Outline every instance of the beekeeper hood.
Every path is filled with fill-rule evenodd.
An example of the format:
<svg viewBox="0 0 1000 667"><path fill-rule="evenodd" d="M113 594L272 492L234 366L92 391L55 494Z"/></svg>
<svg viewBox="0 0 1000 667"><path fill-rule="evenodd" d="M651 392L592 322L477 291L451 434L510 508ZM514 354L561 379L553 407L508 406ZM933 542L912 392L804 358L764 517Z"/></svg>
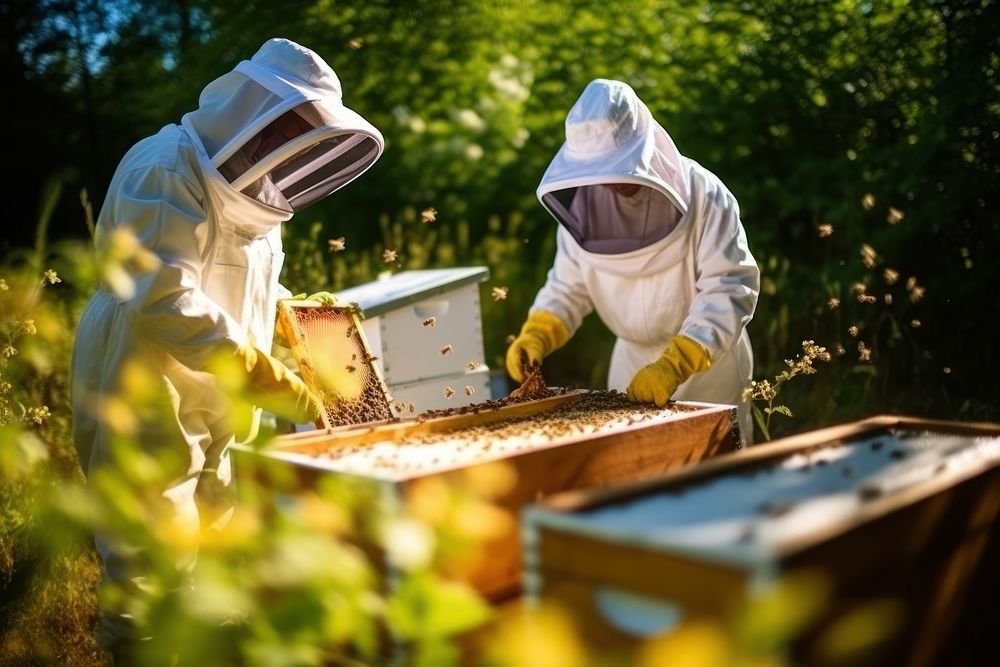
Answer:
<svg viewBox="0 0 1000 667"><path fill-rule="evenodd" d="M537 190L537 196L545 208L565 227L584 250L599 254L621 254L645 248L667 236L681 221L689 206L690 188L688 170L683 167L682 158L672 140L630 86L619 81L596 79L587 86L568 114L565 123L566 140L548 167Z"/></svg>
<svg viewBox="0 0 1000 667"><path fill-rule="evenodd" d="M215 80L204 89L199 100L199 109L183 116L182 123L199 138L211 163L234 189L273 207L291 213L299 211L358 177L377 160L383 149L383 137L374 126L343 104L341 84L335 72L313 51L286 39L271 39L248 61L241 61L234 70Z"/></svg>

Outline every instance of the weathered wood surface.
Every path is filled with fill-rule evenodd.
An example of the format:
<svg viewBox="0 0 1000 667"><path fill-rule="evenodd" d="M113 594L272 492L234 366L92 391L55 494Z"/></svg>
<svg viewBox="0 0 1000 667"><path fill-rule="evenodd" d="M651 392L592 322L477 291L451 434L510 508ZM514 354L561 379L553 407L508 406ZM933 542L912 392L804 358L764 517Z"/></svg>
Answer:
<svg viewBox="0 0 1000 667"><path fill-rule="evenodd" d="M627 652L638 647L639 639L612 626L595 606L594 592L607 587L631 592L678 605L694 616L713 619L725 628L733 612L746 602L754 586L788 573L806 570L822 573L833 591L826 614L802 630L793 646L793 657L807 665L813 659L811 642L834 621L837 614L864 600L893 599L903 603L906 614L892 641L854 664L892 664L922 666L938 663L960 635L967 645L971 634L963 628L995 614L993 595L1000 592L996 560L1000 547L1000 463L951 476L939 475L893 494L873 499L852 516L816 525L763 559L722 558L713 549L675 548L652 542L637 533L632 539L589 532L572 518L586 511L707 480L781 460L790 455L892 430L982 436L1000 436L1000 424L966 424L890 416L882 416L808 433L702 463L644 483L569 492L544 501L528 520L528 573L533 595L571 609L585 636L594 638L594 646Z"/></svg>
<svg viewBox="0 0 1000 667"><path fill-rule="evenodd" d="M734 406L694 403L676 403L676 413L663 418L654 418L605 432L554 440L551 445L528 448L498 457L492 456L471 464L408 472L393 478L373 474L371 479L385 485L404 504L414 485L427 478L439 476L447 480L470 469L501 460L513 467L518 483L496 503L517 517L524 507L548 495L574 489L598 487L648 479L719 454L735 451L739 440ZM540 400L516 404L496 410L368 427L342 428L284 436L271 448L255 452L238 448L238 456L259 455L293 465L304 485L314 484L319 475L336 474L365 477L357 472L348 473L335 470L328 459L316 458L313 454L338 448L360 446L389 439L404 443L410 436L445 432L470 426L541 413L580 399L586 392L575 392ZM518 593L521 575L520 530L514 530L484 546L483 553L487 555L463 576L482 593L497 601Z"/></svg>

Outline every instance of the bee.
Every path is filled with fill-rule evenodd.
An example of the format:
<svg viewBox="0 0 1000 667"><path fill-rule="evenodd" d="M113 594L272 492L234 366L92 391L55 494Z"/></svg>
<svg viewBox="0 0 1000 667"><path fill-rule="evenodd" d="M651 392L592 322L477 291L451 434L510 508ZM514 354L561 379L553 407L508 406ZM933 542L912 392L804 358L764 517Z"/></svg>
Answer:
<svg viewBox="0 0 1000 667"><path fill-rule="evenodd" d="M446 399L450 399L455 395L455 391L452 387L448 386L444 388L444 396Z"/></svg>
<svg viewBox="0 0 1000 667"><path fill-rule="evenodd" d="M447 344L440 349L440 354L443 356L449 354L453 351L453 345L449 344Z"/></svg>
<svg viewBox="0 0 1000 667"><path fill-rule="evenodd" d="M432 316L423 320L422 324L425 328L429 326L431 327L435 326L436 322L436 317Z"/></svg>
<svg viewBox="0 0 1000 667"><path fill-rule="evenodd" d="M468 362L466 366L469 371L473 371L477 370L479 366L479 362L473 360Z"/></svg>
<svg viewBox="0 0 1000 667"><path fill-rule="evenodd" d="M468 396L472 396L475 392L475 388L474 387L470 385L466 385L464 389L466 395Z"/></svg>
<svg viewBox="0 0 1000 667"><path fill-rule="evenodd" d="M345 366L346 370L350 373L354 373L357 369L356 370L356 366L349 364Z"/></svg>

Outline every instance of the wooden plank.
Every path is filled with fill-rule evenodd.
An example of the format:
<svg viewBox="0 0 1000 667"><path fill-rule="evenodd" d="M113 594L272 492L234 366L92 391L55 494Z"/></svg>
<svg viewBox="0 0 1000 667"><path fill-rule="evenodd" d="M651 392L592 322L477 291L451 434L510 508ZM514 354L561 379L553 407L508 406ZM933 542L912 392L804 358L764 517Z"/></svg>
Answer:
<svg viewBox="0 0 1000 667"><path fill-rule="evenodd" d="M537 537L538 568L545 599L550 598L549 589L551 581L568 580L588 585L592 589L608 587L657 598L682 606L691 615L727 615L744 595L751 573L747 571L672 554L588 539L584 536L542 529Z"/></svg>

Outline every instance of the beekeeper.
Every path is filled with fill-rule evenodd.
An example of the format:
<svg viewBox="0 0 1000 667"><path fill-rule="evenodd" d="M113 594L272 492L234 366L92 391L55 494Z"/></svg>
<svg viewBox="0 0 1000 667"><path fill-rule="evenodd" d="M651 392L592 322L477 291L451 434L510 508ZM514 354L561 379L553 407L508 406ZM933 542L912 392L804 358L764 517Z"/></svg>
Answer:
<svg viewBox="0 0 1000 667"><path fill-rule="evenodd" d="M522 382L521 351L534 363L561 347L577 331L583 318L593 310L617 337L610 364L608 388L626 391L631 400L664 406L669 399L738 404L742 434L748 442L753 434L750 407L740 396L752 377L753 355L746 327L754 312L759 290L759 271L748 245L736 199L714 174L679 153L670 137L627 83L600 79L590 82L565 119L566 140L547 169L536 192L541 203L558 222L556 256L546 282L537 295L520 333L507 350L506 366L513 379Z"/></svg>
<svg viewBox="0 0 1000 667"><path fill-rule="evenodd" d="M96 226L98 253L126 232L155 257L155 269L133 271L134 290L103 284L82 314L75 342L72 383L75 443L81 452L89 452L89 474L114 460L115 424L107 418L115 401L121 402L136 368L154 378L155 390L148 403L166 409L169 419L141 419L130 439L148 449L163 448L180 460L175 482L163 491L182 530L193 531L225 521L231 504L225 501L232 474L228 449L234 438L233 407L212 371L214 360L234 358L259 406L300 422L312 421L317 406L302 381L270 354L278 298L288 293L277 283L283 260L280 229L294 214L357 178L381 156L384 139L375 127L343 104L341 84L335 72L314 52L284 38L268 40L252 58L209 84L201 93L198 108L130 148L112 179ZM110 576L126 564L98 534L97 543Z"/></svg>

